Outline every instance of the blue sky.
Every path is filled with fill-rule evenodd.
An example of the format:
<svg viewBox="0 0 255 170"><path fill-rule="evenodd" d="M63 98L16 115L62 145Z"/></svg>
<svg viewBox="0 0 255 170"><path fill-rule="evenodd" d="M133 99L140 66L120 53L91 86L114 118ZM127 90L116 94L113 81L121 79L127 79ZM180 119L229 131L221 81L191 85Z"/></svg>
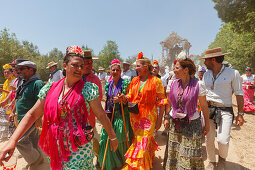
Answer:
<svg viewBox="0 0 255 170"><path fill-rule="evenodd" d="M115 41L118 45L120 54L123 59L143 51L144 56L151 57L152 55L156 58L160 57L162 51L160 43L173 31L182 37L188 39L192 46L190 50L190 54L201 54L214 39L222 23L217 16L217 11L213 8L214 4L211 0L115 0L41 0L20 0L16 1L12 0L2 0L0 14L0 29L8 28L10 32L15 33L19 40L26 40L33 43L38 46L41 54L47 54L52 48L57 48L64 52L67 46L72 45L79 45L86 44L93 49L96 55L102 50L107 40Z"/></svg>

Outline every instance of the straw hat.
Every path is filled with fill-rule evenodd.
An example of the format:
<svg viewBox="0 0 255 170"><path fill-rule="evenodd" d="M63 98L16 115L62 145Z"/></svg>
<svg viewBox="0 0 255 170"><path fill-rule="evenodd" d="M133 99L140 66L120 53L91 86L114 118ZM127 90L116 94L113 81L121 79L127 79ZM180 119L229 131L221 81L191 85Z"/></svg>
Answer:
<svg viewBox="0 0 255 170"><path fill-rule="evenodd" d="M47 69L53 66L57 65L58 64L53 61L52 60L49 64L48 62L48 66L46 67Z"/></svg>
<svg viewBox="0 0 255 170"><path fill-rule="evenodd" d="M98 71L99 70L100 71L104 71L104 68L103 67L99 67Z"/></svg>
<svg viewBox="0 0 255 170"><path fill-rule="evenodd" d="M128 61L124 61L123 64L131 65L130 64L130 62Z"/></svg>
<svg viewBox="0 0 255 170"><path fill-rule="evenodd" d="M223 56L226 55L231 54L229 53L222 53L222 49L219 47L220 48L209 49L204 52L205 56L204 54L204 58L203 56L202 59L210 58Z"/></svg>

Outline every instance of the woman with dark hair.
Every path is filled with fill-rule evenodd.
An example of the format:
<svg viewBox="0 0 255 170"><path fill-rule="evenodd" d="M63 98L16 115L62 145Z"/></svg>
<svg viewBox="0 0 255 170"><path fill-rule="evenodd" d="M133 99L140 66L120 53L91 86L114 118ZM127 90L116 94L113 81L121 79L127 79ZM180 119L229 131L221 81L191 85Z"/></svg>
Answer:
<svg viewBox="0 0 255 170"><path fill-rule="evenodd" d="M105 128L111 139L111 149L115 150L118 146L118 141L109 120L105 115L99 98L98 87L94 84L87 82L85 83L82 79L84 71L84 60L83 51L77 46L69 46L66 51L66 55L64 59L63 67L65 71L65 77L59 81L46 84L40 91L38 100L31 110L27 112L25 116L19 124L16 130L5 146L0 152L0 163L1 165L3 160L8 161L12 154L19 139L32 125L36 120L44 114L44 120L39 145L50 159L50 165L53 170L66 169L96 169L93 165L93 155L92 144L93 132L88 120L88 111L91 109Z"/></svg>
<svg viewBox="0 0 255 170"><path fill-rule="evenodd" d="M129 92L126 96L122 96L123 102L130 102L138 105L138 108L136 114L133 112L130 113L130 118L132 129L133 129L134 137L132 144L128 150L125 155L127 166L123 169L135 169L148 170L152 167L152 163L155 157L155 151L159 148L153 136L154 131L159 129L162 123L162 119L164 110L164 106L167 102L165 98L164 89L161 80L157 77L150 74L153 68L149 59L144 57L142 52L137 56L136 67L136 71L138 72L139 76L132 79ZM159 115L157 114L158 112L157 107L159 107Z"/></svg>
<svg viewBox="0 0 255 170"><path fill-rule="evenodd" d="M123 110L120 101L114 96L121 94L119 93L126 94L128 91L128 87L131 82L127 79L121 79L121 71L120 62L118 59L114 59L111 63L110 70L112 81L106 82L105 89L106 96L107 98L105 107L106 113L110 119L113 115L113 120L112 125L116 135L119 142L119 146L115 152L107 150L106 161L105 159L104 169L111 170L117 168L121 168L125 163L125 159L124 155L129 147L127 144L130 144L132 139L133 134L130 123L130 119L128 110L126 105L123 105ZM100 146L99 157L99 162L101 167L102 167L104 155L106 150L106 145L108 136L105 130L106 129L102 129L101 134ZM123 119L122 110L124 113L125 123ZM114 116L113 113L113 107L114 109ZM125 126L126 124L126 132L125 130ZM125 135L127 130L127 136ZM128 137L128 142L127 140Z"/></svg>
<svg viewBox="0 0 255 170"><path fill-rule="evenodd" d="M255 112L255 107L253 105L253 100L254 102L253 96L254 98L255 84L255 75L252 74L252 71L250 67L246 67L245 71L247 72L245 74L241 76L242 83L242 87L244 94L244 111L247 112Z"/></svg>
<svg viewBox="0 0 255 170"><path fill-rule="evenodd" d="M206 90L203 84L196 79L191 77L195 72L196 68L192 60L188 59L181 59L176 62L174 66L174 72L177 79L173 81L170 87L170 91L168 101L172 109L170 113L170 119L165 117L164 124L165 128L169 129L169 134L168 147L165 156L167 156L165 167L165 169L204 169L204 164L202 158L202 135L206 135L209 130L209 112L205 96ZM199 99L199 101L204 115L205 121L205 127L203 130L202 127L201 122L199 114L197 110L197 105ZM169 110L165 112L169 114Z"/></svg>

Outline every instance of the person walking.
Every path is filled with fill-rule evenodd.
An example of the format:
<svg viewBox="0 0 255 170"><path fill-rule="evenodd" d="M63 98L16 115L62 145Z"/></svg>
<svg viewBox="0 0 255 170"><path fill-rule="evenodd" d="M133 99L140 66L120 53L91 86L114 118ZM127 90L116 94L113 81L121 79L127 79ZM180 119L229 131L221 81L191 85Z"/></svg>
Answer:
<svg viewBox="0 0 255 170"><path fill-rule="evenodd" d="M246 70L246 74L242 75L241 77L242 83L242 87L244 94L244 112L255 112L255 107L253 106L254 102L253 104L254 98L253 100L255 88L255 75L254 75L250 72L252 71L250 67L246 67L245 72Z"/></svg>
<svg viewBox="0 0 255 170"><path fill-rule="evenodd" d="M152 73L152 75L157 76L155 77L161 78L161 76L159 74L159 70L160 70L158 61L156 60L155 59L152 63L153 68Z"/></svg>
<svg viewBox="0 0 255 170"><path fill-rule="evenodd" d="M18 72L19 75L22 80L21 84L16 91L16 105L17 119L18 123L26 116L28 112L35 104L38 98L39 91L43 87L44 83L40 80L37 74L36 75L37 66L36 64L30 61L25 61L16 65ZM19 140L16 141L17 148L20 153L24 158L27 163L26 169L27 168L34 169L38 168L36 167L43 162L43 157L38 146L39 137L38 135L38 131L35 127L33 124L26 133L21 135Z"/></svg>
<svg viewBox="0 0 255 170"><path fill-rule="evenodd" d="M164 165L165 169L204 169L204 165L202 157L202 135L206 135L209 130L209 112L206 100L206 92L205 85L201 82L191 76L196 72L196 68L194 64L191 59L180 59L175 63L174 67L174 71L176 79L171 83L169 91L168 102L170 106L166 112L167 114L170 110L170 119L166 114L164 121L164 125L166 129L169 129L169 133L168 146L165 152L165 156L166 156ZM205 126L202 130L202 125L200 119L200 115L197 109L198 103L198 99L201 105L205 119Z"/></svg>
<svg viewBox="0 0 255 170"><path fill-rule="evenodd" d="M233 92L236 97L237 104L238 108L238 113L236 117L236 123L238 126L242 126L244 122L243 115L243 105L244 101L240 75L238 71L233 69L229 67L225 67L222 63L224 60L224 56L230 53L222 53L221 48L215 48L206 50L203 59L205 59L204 63L207 67L208 71L204 73L203 79L205 83L207 91L208 91L206 97L209 104L210 114L210 130L206 137L206 144L207 156L209 163L206 169L224 168L226 159L227 158L230 138L230 132L232 123L234 118L234 114L232 106L232 96ZM215 138L217 132L217 140L219 153L219 157L217 167L216 165Z"/></svg>
<svg viewBox="0 0 255 170"><path fill-rule="evenodd" d="M9 126L10 128L11 124L8 119L9 116L11 112L11 109L6 109L4 106L10 102L9 95L11 93L11 89L10 84L14 81L15 77L13 75L12 66L8 64L5 64L4 66L3 64L4 76L6 79L3 85L3 88L0 88L0 92L2 92L2 94L0 100L0 139L2 140L6 140L10 133L9 130ZM9 97L8 98L8 99L5 98Z"/></svg>
<svg viewBox="0 0 255 170"><path fill-rule="evenodd" d="M51 73L50 72L50 77L48 81L49 82L56 82L63 78L64 77L62 73L62 71L57 68L57 63L56 63L53 61L51 61L46 68L49 69L50 69Z"/></svg>
<svg viewBox="0 0 255 170"><path fill-rule="evenodd" d="M125 158L124 156L128 148L127 143L131 143L132 141L133 134L131 126L130 121L129 113L126 105L121 106L121 100L114 97L120 93L125 94L128 92L128 87L131 82L127 79L121 79L121 71L120 62L118 59L114 59L111 63L110 69L112 80L106 83L105 87L105 91L107 99L106 100L105 111L108 115L110 119L113 114L114 115L112 125L117 137L119 144L118 148L115 152L107 150L105 164L104 168L108 170L112 170L116 168L121 168L125 163ZM101 167L102 167L105 150L108 136L105 130L106 129L102 129L101 134L100 146L99 157L99 162ZM122 111L124 110L125 125L124 123ZM113 107L115 107L114 114L113 113ZM126 134L127 133L128 140L127 142ZM126 132L125 130L126 127ZM123 106L123 110L122 109Z"/></svg>
<svg viewBox="0 0 255 170"><path fill-rule="evenodd" d="M136 65L136 70L140 76L134 77L132 81L131 81L129 93L119 97L122 97L123 103L130 102L138 105L136 113L132 112L130 113L130 117L131 125L133 130L134 136L132 144L129 148L125 155L127 166L123 169L139 169L148 170L152 168L152 164L155 158L155 151L159 148L152 134L161 127L164 109L164 105L166 105L166 100L163 86L161 80L157 77L151 75L152 68L151 61L147 58L143 57L143 53L142 52L138 54ZM157 107L159 107L159 115L158 111Z"/></svg>
<svg viewBox="0 0 255 170"><path fill-rule="evenodd" d="M118 146L118 141L109 120L105 115L102 107L101 106L98 91L98 87L94 84L87 82L85 83L82 79L84 72L84 60L83 51L77 46L69 46L66 51L66 55L64 58L63 65L65 78L64 78L57 82L52 82L45 85L41 90L39 94L39 98L33 108L29 110L22 120L14 133L5 146L0 150L0 163L2 166L2 161L10 158L20 137L31 127L36 120L44 114L44 120L39 144L43 151L49 156L51 169L55 170L64 169L96 169L93 165L93 157L92 144L91 140L93 136L93 131L91 131L91 127L87 126L88 120L88 111L91 108L108 133L111 139L111 147L114 151ZM28 154L32 154L29 150ZM26 68L22 68L23 71Z"/></svg>
<svg viewBox="0 0 255 170"><path fill-rule="evenodd" d="M128 61L124 61L122 65L123 67L122 73L121 74L121 78L124 79L128 79L130 81L136 76L137 76L135 71L134 70L130 70L130 62Z"/></svg>
<svg viewBox="0 0 255 170"><path fill-rule="evenodd" d="M100 101L102 101L103 96L102 91L102 86L100 81L98 77L92 73L93 64L93 60L91 51L89 50L85 50L84 53L84 73L83 77L82 77L85 82L88 82L96 84L98 87L98 89ZM94 128L96 134L97 132L95 128L96 124L95 114L94 114L91 109L89 112L88 118L90 126L92 126L92 128ZM99 155L99 143L97 139L95 138L93 138L93 150L96 156L98 157Z"/></svg>

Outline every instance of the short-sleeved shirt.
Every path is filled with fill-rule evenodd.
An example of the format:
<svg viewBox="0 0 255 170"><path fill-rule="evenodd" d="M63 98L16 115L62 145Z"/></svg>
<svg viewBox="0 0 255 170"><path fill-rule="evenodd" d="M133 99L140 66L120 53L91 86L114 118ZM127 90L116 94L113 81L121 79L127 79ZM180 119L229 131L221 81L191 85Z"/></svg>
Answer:
<svg viewBox="0 0 255 170"><path fill-rule="evenodd" d="M18 122L22 121L21 120L29 110L33 107L36 102L38 98L38 95L40 90L44 85L43 81L41 80L34 80L25 87L23 92L21 98L20 98L16 101L16 105L17 117Z"/></svg>
<svg viewBox="0 0 255 170"><path fill-rule="evenodd" d="M164 88L167 86L167 81L170 76L169 73L165 73L161 76L161 80Z"/></svg>
<svg viewBox="0 0 255 170"><path fill-rule="evenodd" d="M49 81L54 82L56 82L63 78L64 76L61 70L59 70L53 74L52 78L49 79Z"/></svg>
<svg viewBox="0 0 255 170"><path fill-rule="evenodd" d="M216 77L217 77L215 81L214 82L214 78L212 70L209 70L204 74L203 79L205 83L206 88L208 92L206 96L208 101L216 102L222 104L227 107L233 106L232 105L232 93L234 92L235 95L243 95L241 78L239 73L238 71L228 67L222 66L221 70Z"/></svg>
<svg viewBox="0 0 255 170"><path fill-rule="evenodd" d="M125 71L127 72L122 72L121 74L121 78L124 79L128 79L130 82L134 76L135 78L135 75L133 71L129 70Z"/></svg>
<svg viewBox="0 0 255 170"><path fill-rule="evenodd" d="M205 85L203 81L201 81L203 80L199 81L199 92L198 96L205 96L207 94L207 90ZM191 116L191 120L195 120L195 119L199 118L199 114L198 111L196 111L193 116L192 118ZM170 112L170 116L172 116L173 115L172 110ZM169 90L170 92L171 87L170 85Z"/></svg>
<svg viewBox="0 0 255 170"><path fill-rule="evenodd" d="M105 80L106 74L105 72L101 72L103 73L99 73L98 76L100 80Z"/></svg>
<svg viewBox="0 0 255 170"><path fill-rule="evenodd" d="M90 112L89 101L91 101L99 97L98 86L96 84L88 82L87 81L84 85L83 90L82 88L82 93L84 97L88 112L89 110ZM49 90L52 85L53 82L50 82L44 86L43 87L40 91L38 95L39 98L41 99L45 99L47 94Z"/></svg>

